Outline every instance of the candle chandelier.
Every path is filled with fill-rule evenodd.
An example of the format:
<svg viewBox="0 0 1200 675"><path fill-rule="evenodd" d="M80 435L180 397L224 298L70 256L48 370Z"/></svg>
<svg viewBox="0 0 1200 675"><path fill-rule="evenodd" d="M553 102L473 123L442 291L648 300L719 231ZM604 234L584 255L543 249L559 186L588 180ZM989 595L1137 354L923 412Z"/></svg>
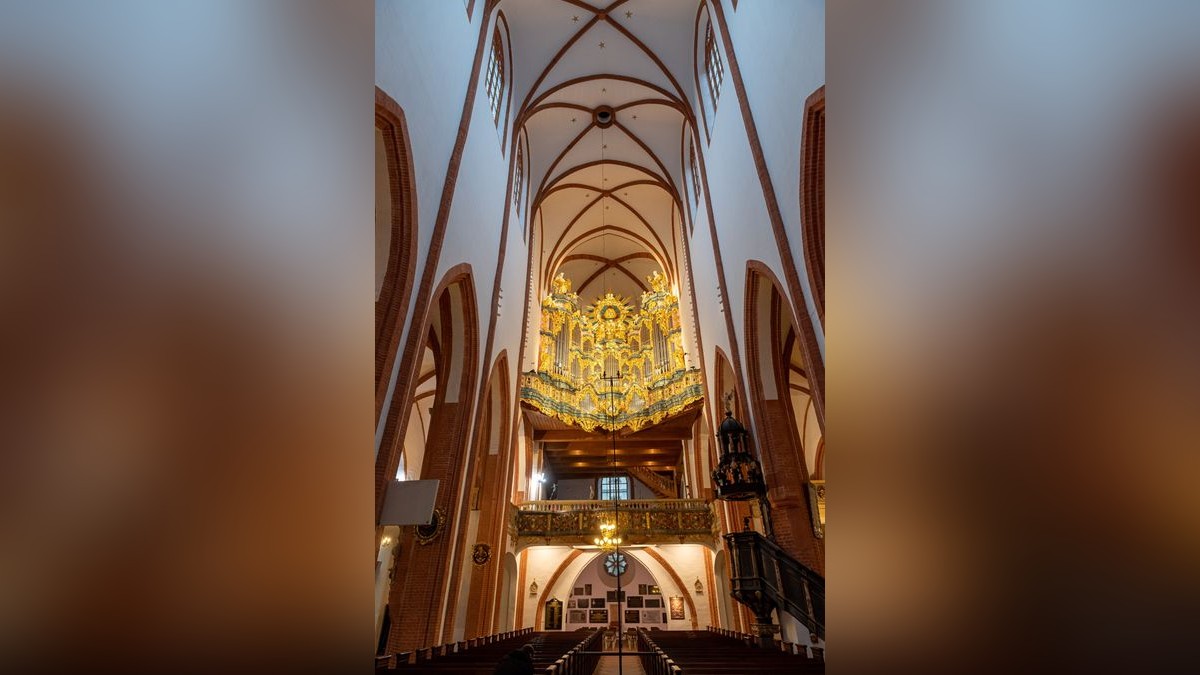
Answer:
<svg viewBox="0 0 1200 675"><path fill-rule="evenodd" d="M616 550L622 543L622 538L616 535L616 525L612 523L602 523L600 526L601 536L594 539L595 545L606 552L611 552Z"/></svg>

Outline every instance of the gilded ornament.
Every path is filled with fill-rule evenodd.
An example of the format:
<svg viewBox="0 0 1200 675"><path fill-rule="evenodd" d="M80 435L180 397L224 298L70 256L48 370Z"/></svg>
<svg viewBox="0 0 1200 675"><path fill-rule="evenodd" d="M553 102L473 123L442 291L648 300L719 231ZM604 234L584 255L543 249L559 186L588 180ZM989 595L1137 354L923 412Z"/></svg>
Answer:
<svg viewBox="0 0 1200 675"><path fill-rule="evenodd" d="M429 524L421 525L416 525L416 536L417 540L420 545L428 545L438 537L444 528L444 512L439 508L435 508Z"/></svg>
<svg viewBox="0 0 1200 675"><path fill-rule="evenodd" d="M552 281L552 286L555 294L565 294L570 292L572 284L570 280L565 277L563 273L560 272Z"/></svg>
<svg viewBox="0 0 1200 675"><path fill-rule="evenodd" d="M589 431L599 427L607 430L628 428L634 431L678 413L702 399L703 388L698 368L687 369L678 317L678 299L667 290L667 278L656 270L647 279L652 291L643 294L638 311L628 299L607 292L590 307L580 309L577 295L569 292L572 283L560 272L552 282L554 293L543 299L538 369L523 374L521 393L523 400L544 413Z"/></svg>
<svg viewBox="0 0 1200 675"><path fill-rule="evenodd" d="M490 545L483 543L478 543L473 546L472 557L473 563L478 566L484 566L490 559Z"/></svg>

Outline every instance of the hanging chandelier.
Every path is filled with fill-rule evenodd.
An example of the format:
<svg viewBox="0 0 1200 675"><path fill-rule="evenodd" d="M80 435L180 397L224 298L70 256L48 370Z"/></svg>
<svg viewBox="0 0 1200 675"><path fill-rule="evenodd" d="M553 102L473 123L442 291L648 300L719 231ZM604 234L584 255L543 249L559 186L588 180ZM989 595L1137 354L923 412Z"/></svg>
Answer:
<svg viewBox="0 0 1200 675"><path fill-rule="evenodd" d="M615 551L622 544L622 538L616 535L616 525L612 523L604 523L600 524L601 536L593 539L596 546L607 552Z"/></svg>

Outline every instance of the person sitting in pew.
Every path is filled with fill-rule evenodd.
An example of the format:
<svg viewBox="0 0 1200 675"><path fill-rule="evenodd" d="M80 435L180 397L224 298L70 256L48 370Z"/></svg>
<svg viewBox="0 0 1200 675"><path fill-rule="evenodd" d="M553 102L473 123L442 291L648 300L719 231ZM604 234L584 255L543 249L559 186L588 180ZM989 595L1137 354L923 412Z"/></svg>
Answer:
<svg viewBox="0 0 1200 675"><path fill-rule="evenodd" d="M534 675L533 657L536 649L533 644L527 643L520 648L509 653L498 663L493 675Z"/></svg>

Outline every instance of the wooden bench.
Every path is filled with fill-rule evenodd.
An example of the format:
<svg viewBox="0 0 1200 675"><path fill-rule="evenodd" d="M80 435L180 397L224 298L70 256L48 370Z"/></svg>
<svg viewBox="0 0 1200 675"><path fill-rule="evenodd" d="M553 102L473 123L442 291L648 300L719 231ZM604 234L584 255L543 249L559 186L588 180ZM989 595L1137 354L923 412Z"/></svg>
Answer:
<svg viewBox="0 0 1200 675"><path fill-rule="evenodd" d="M528 629L467 640L418 651L420 656L412 661L396 662L394 669L410 675L441 674L467 675L471 674L492 675L498 662L510 652L530 643L535 646L534 661L535 672L542 673L551 672L550 668L557 665L556 673L562 675L573 675L584 672L575 666L571 671L566 669L564 659L590 637L597 635L596 631L584 628L573 632L552 631L548 632L534 632ZM573 667L582 662L580 658L572 658Z"/></svg>
<svg viewBox="0 0 1200 675"><path fill-rule="evenodd" d="M779 648L765 649L757 647L757 642L743 634L702 631L658 631L652 634L643 630L640 634L640 644L644 645L644 651L654 651L656 656L643 658L643 667L649 675L743 675L749 673L825 673L824 658L809 658L806 649L796 653Z"/></svg>

